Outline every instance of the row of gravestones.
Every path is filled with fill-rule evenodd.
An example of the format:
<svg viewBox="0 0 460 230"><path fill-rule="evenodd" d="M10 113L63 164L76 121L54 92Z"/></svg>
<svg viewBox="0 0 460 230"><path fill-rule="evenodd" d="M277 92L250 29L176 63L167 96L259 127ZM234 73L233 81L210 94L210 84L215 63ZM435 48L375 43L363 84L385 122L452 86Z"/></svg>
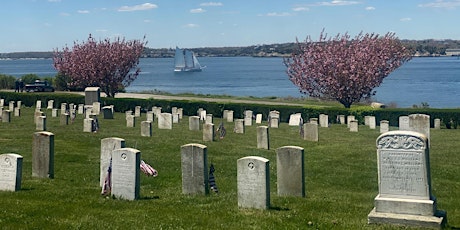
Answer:
<svg viewBox="0 0 460 230"><path fill-rule="evenodd" d="M377 145L379 184L379 193L375 199L375 207L368 216L368 223L394 223L420 226L437 227L442 226L447 220L445 212L437 210L435 197L431 194L431 184L429 164L429 116L418 114L408 116L407 123L405 117L400 118L400 129L404 130L408 122L407 129L420 132L402 131L395 131L382 134L377 140ZM269 187L267 177L269 160L258 157L246 157L238 160L238 205L242 207L265 208L269 207ZM125 175L133 171L122 162L134 161L134 171L138 176L139 172L140 151L127 148L121 148L112 151L112 159L115 155L122 159L120 166L112 162L114 169L120 174L113 174L115 180L112 195L132 200L136 198L136 186L130 186L135 195L125 196L126 188L124 183L137 180ZM54 178L53 156L54 142L54 134L47 132L39 132L34 134L34 149L41 150L33 153L33 158L40 156L46 159L34 160L32 166L33 176ZM22 169L22 157L16 154L4 154L0 157L5 164L0 165L2 178L13 178L14 182L4 182L0 184L13 184L14 189L20 188L20 169ZM263 178L247 177L245 170L252 170L257 175L264 175ZM189 145L197 147L197 143ZM121 188L117 190L118 183ZM6 189L0 186L0 190ZM116 191L122 191L119 195ZM269 125L271 118L271 113L269 119ZM260 197L259 201L256 197Z"/></svg>
<svg viewBox="0 0 460 230"><path fill-rule="evenodd" d="M125 139L113 137L101 140L101 153L100 186L103 186L106 177L109 172L108 167L112 164L111 172L112 174L112 195L125 199L133 200L139 198L139 171L140 151L125 147ZM261 157L250 156L242 158L237 161L238 183L238 205L242 207L267 209L270 205L269 172L269 161ZM304 149L296 146L286 146L277 149L277 175L278 195L305 197L304 154ZM207 146L200 144L193 143L181 146L182 190L183 194L201 194L205 195L209 193L209 179L207 153Z"/></svg>
<svg viewBox="0 0 460 230"><path fill-rule="evenodd" d="M417 132L400 130L387 132L379 136L376 142L377 152L379 192L374 201L375 208L368 215L368 223L390 223L429 227L441 227L447 222L446 212L437 209L436 200L431 190L430 163L429 152L430 148L428 136ZM125 147L123 138L106 138L101 141L101 166L100 177L101 185L108 172L107 168L112 164L111 194L122 199L134 200L139 198L139 169L141 154L139 150ZM237 159L237 179L238 207L266 209L270 207L269 160L261 157L253 156ZM279 195L299 196L305 197L304 156L303 148L292 146L287 146L277 149L277 186ZM200 144L189 144L181 146L182 187L183 194L209 194L207 163L207 147ZM32 167L32 176L43 178L54 178L54 134L47 132L35 132L33 138ZM16 191L20 189L22 170L22 156L13 153L0 155L0 190Z"/></svg>

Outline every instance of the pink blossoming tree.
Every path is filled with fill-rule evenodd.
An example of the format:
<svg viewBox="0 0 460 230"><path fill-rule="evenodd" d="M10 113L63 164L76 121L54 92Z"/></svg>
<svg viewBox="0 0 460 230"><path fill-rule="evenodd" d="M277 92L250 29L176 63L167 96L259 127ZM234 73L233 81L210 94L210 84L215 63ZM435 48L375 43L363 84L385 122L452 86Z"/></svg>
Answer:
<svg viewBox="0 0 460 230"><path fill-rule="evenodd" d="M102 41L96 41L90 34L88 40L80 44L75 41L72 49L66 46L62 51L55 49L53 59L56 70L62 75L66 76L68 79L67 83L70 88L83 88L91 86L95 86L100 87L102 92L106 93L107 97L113 97L136 79L140 72L139 68L135 69L139 63L139 59L146 44L146 41L135 40L127 41L123 38L117 38L113 41L106 39Z"/></svg>
<svg viewBox="0 0 460 230"><path fill-rule="evenodd" d="M392 71L399 67L405 62L411 60L411 52L402 45L400 41L396 38L394 33L387 33L384 37L377 34L365 34L361 33L352 39L347 33L343 35L338 34L334 37L327 37L323 31L320 36L319 41L313 42L309 36L304 43L297 42L299 48L288 58L284 60L289 78L299 89L301 93L314 97L330 99L336 100L348 108L354 103L358 102L362 99L371 97L376 93L373 89L381 84L384 78L388 76Z"/></svg>

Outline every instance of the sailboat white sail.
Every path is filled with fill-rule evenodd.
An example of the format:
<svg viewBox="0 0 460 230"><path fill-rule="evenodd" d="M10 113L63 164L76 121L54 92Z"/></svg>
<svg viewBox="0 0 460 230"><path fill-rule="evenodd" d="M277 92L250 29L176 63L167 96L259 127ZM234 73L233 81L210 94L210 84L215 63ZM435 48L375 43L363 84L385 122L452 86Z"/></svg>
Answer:
<svg viewBox="0 0 460 230"><path fill-rule="evenodd" d="M192 51L188 50L183 50L177 47L176 46L175 59L175 66L174 71L177 72L197 72L202 71L203 67L200 64L198 60Z"/></svg>

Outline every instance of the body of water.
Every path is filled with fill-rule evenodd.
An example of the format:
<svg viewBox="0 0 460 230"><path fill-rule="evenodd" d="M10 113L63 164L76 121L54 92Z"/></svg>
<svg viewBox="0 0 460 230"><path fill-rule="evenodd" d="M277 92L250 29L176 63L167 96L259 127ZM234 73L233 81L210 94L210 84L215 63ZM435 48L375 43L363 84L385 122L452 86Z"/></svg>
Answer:
<svg viewBox="0 0 460 230"><path fill-rule="evenodd" d="M161 91L173 93L187 93L221 95L266 97L270 96L285 97L299 97L304 96L289 80L285 72L286 68L282 58L223 57L203 57L199 59L201 64L207 66L202 72L182 73L173 72L174 59L170 58L153 58L141 59L139 66L142 71L138 77L126 90L130 92L144 92ZM432 108L455 108L460 107L460 60L456 57L429 57L425 58L413 58L410 62L406 63L385 79L380 87L376 88L377 93L372 100L388 104L394 104L400 107L411 107L415 104L427 103ZM19 77L26 74L32 73L42 76L54 76L56 72L52 65L52 60L46 59L44 60L0 60L0 73Z"/></svg>

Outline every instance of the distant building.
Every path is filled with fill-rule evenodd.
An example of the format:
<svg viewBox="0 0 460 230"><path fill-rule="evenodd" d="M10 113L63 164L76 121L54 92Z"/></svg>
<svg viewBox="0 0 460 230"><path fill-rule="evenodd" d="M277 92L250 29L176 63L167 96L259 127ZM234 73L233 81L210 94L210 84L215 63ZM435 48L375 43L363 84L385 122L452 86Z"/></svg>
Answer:
<svg viewBox="0 0 460 230"><path fill-rule="evenodd" d="M446 56L460 56L460 49L446 49Z"/></svg>

